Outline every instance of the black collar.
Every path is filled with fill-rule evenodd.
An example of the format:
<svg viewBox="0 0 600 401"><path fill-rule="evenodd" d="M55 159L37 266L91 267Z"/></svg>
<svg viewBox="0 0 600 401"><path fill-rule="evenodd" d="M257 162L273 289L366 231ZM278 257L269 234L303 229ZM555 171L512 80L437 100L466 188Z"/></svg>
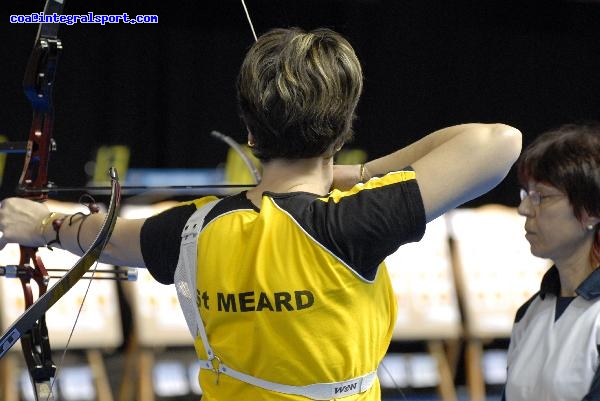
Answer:
<svg viewBox="0 0 600 401"><path fill-rule="evenodd" d="M594 299L600 297L600 265L578 286L575 292L580 296L589 301ZM540 296L543 300L546 294L553 294L558 297L560 294L560 279L558 269L553 265L545 274L542 280L540 288Z"/></svg>

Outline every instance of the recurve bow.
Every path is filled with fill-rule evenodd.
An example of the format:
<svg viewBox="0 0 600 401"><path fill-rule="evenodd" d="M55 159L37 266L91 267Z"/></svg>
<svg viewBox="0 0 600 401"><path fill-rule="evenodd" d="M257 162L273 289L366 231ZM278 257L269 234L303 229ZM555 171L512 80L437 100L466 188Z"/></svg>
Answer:
<svg viewBox="0 0 600 401"><path fill-rule="evenodd" d="M4 267L5 270L12 267L14 275L19 278L24 292L26 310L9 328L0 339L0 359L20 338L24 356L32 382L36 400L53 400L52 382L57 368L51 358L51 350L45 318L45 312L61 298L83 275L97 260L114 227L120 201L120 189L117 172L112 168L110 173L112 193L108 210L104 223L94 242L81 258L61 279L48 290L49 276L36 248L20 246L20 260L18 265ZM17 192L19 196L42 202L46 199L54 184L48 180L48 163L50 154L56 147L52 134L54 116L52 100L52 93L59 54L62 48L58 33L59 24L41 22L37 34L33 49L27 64L23 85L25 93L33 108L33 117L28 140L23 146L18 143L9 144L8 149L12 149L15 154L21 150L25 153L24 167L19 180ZM43 15L62 14L65 0L46 0ZM36 281L38 289L35 302L31 281Z"/></svg>

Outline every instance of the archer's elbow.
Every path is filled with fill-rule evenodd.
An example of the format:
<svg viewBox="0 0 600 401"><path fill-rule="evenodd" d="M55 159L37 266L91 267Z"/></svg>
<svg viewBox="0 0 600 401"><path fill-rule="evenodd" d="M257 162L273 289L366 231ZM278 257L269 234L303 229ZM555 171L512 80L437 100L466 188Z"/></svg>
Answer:
<svg viewBox="0 0 600 401"><path fill-rule="evenodd" d="M498 123L493 125L494 132L512 154L517 157L520 153L522 145L522 134L520 130L514 127L504 124Z"/></svg>
<svg viewBox="0 0 600 401"><path fill-rule="evenodd" d="M504 150L507 163L511 166L515 163L519 156L521 152L522 148L522 134L520 130L514 127L508 125L502 124L496 124L496 129L500 141L502 142L500 146Z"/></svg>
<svg viewBox="0 0 600 401"><path fill-rule="evenodd" d="M486 142L494 163L499 169L504 170L506 174L519 157L522 147L522 135L521 131L514 127L505 124L498 123L488 125L488 129L485 138Z"/></svg>

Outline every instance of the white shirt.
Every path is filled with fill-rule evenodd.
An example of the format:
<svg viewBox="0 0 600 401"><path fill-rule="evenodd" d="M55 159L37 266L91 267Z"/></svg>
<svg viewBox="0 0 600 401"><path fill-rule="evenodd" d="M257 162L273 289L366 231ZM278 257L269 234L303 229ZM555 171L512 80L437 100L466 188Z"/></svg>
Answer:
<svg viewBox="0 0 600 401"><path fill-rule="evenodd" d="M512 332L508 355L508 373L504 399L511 401L581 401L587 396L586 400L600 400L600 392L598 383L600 376L595 377L599 366L600 322L600 270L594 271L577 289L578 296L567 307L559 318L555 319L557 295L561 289L557 270L554 266L545 275L539 292L519 309ZM592 383L596 384L591 391Z"/></svg>

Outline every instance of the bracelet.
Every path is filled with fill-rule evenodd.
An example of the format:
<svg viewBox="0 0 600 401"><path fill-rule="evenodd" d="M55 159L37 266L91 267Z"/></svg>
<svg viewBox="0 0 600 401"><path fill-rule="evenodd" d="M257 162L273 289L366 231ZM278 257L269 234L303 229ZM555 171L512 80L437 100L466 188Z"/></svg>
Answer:
<svg viewBox="0 0 600 401"><path fill-rule="evenodd" d="M365 163L363 163L360 165L359 176L359 182L361 182L365 181Z"/></svg>
<svg viewBox="0 0 600 401"><path fill-rule="evenodd" d="M51 250L53 249L51 245L56 244L61 245L59 234L60 229L62 224L65 217L59 218L54 218L60 214L52 212L44 218L41 223L40 228L40 234L45 240L44 233L47 225L51 222L53 229L56 234L55 238L46 244L46 247Z"/></svg>
<svg viewBox="0 0 600 401"><path fill-rule="evenodd" d="M58 213L54 212L50 212L46 217L42 219L39 230L41 236L42 235L43 236L45 229L48 224Z"/></svg>
<svg viewBox="0 0 600 401"><path fill-rule="evenodd" d="M92 196L86 194L80 198L80 203L88 208L90 213L88 214L81 212L76 213L70 216L68 224L71 226L78 221L79 223L77 230L76 237L76 241L79 248L83 255L87 251L82 247L80 238L83 224L87 218L91 215L99 212L99 208ZM73 219L77 216L82 216L77 220ZM86 199L90 202L84 202L84 198L88 198Z"/></svg>
<svg viewBox="0 0 600 401"><path fill-rule="evenodd" d="M79 224L76 237L77 243L78 246L82 253L85 253L85 251L81 245L80 240L81 229L84 222L90 214L82 214L82 217ZM70 221L69 224L70 226L72 223L72 221Z"/></svg>

